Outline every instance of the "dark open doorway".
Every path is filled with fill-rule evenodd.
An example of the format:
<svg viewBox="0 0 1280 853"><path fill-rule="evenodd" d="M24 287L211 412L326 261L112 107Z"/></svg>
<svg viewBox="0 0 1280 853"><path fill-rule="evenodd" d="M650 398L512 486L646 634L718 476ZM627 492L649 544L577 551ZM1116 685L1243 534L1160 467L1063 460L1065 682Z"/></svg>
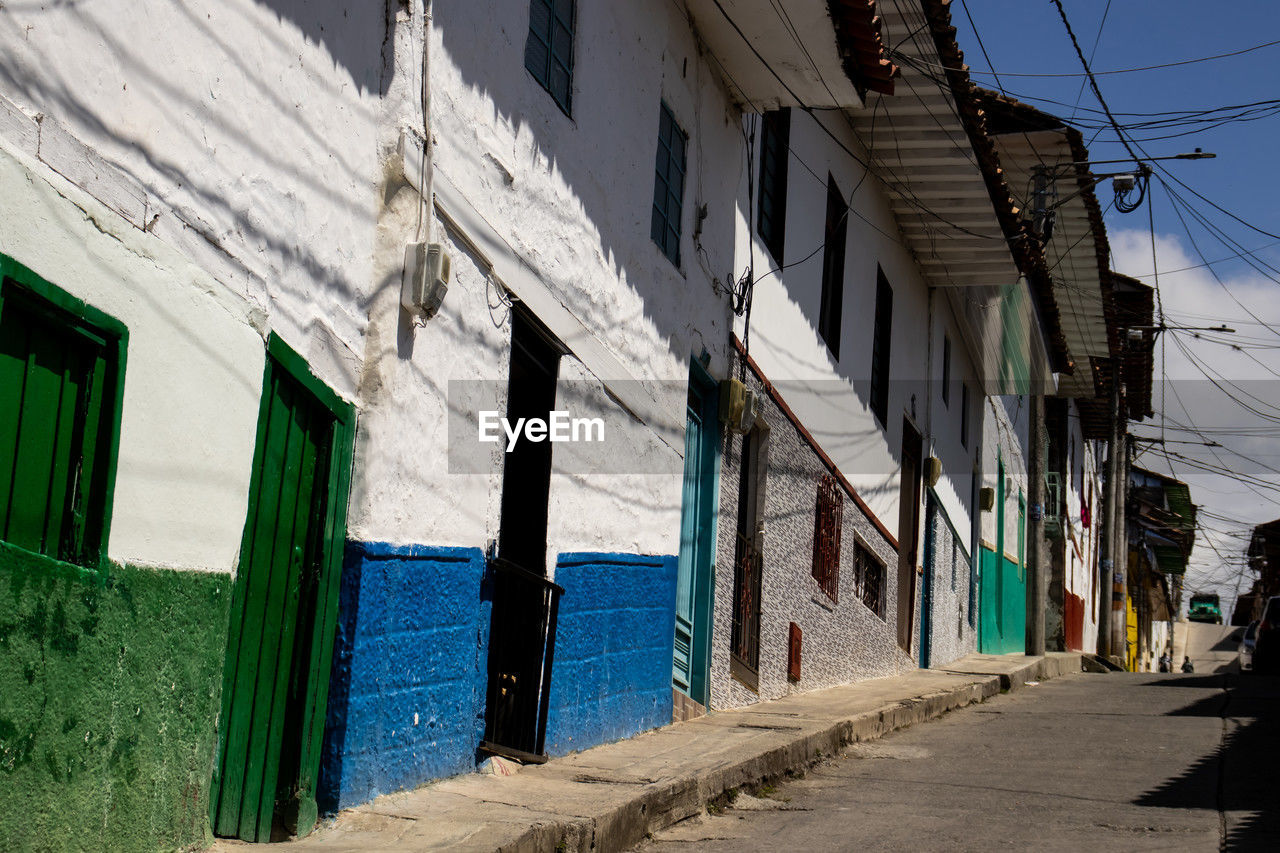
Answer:
<svg viewBox="0 0 1280 853"><path fill-rule="evenodd" d="M921 492L922 437L908 418L904 417L901 461L898 538L899 549L898 572L898 645L906 651L910 651L914 625L919 519L919 508Z"/></svg>
<svg viewBox="0 0 1280 853"><path fill-rule="evenodd" d="M497 558L490 559L489 574L493 602L489 648L485 738L480 748L482 753L497 754L528 762L545 761L544 744L558 602L562 589L546 578L547 519L552 458L552 443L520 440L505 455ZM520 418L548 420L555 403L559 360L565 350L535 317L520 308L512 312L512 341L506 418L513 426Z"/></svg>

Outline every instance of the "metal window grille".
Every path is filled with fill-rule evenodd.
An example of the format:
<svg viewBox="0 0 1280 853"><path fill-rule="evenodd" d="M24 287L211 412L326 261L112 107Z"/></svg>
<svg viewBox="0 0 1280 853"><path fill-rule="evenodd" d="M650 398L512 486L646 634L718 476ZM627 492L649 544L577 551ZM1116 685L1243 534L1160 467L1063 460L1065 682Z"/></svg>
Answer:
<svg viewBox="0 0 1280 853"><path fill-rule="evenodd" d="M839 560L843 513L843 493L833 475L825 474L820 477L817 490L813 544L812 574L825 594L838 603L839 569Z"/></svg>
<svg viewBox="0 0 1280 853"><path fill-rule="evenodd" d="M855 551L855 561L858 596L864 605L879 617L884 618L884 606L883 597L885 566L859 541Z"/></svg>
<svg viewBox="0 0 1280 853"><path fill-rule="evenodd" d="M651 237L671 262L678 266L680 261L681 216L683 191L686 168L686 152L687 136L676 122L670 108L662 101L660 111L660 124L655 167L655 185L651 221Z"/></svg>
<svg viewBox="0 0 1280 853"><path fill-rule="evenodd" d="M778 264L782 264L785 235L786 203L790 115L789 107L765 113L762 124L761 153L759 174L757 231L771 255Z"/></svg>
<svg viewBox="0 0 1280 853"><path fill-rule="evenodd" d="M569 115L571 107L573 60L573 38L576 0L531 0L529 29L525 49L525 67L550 94L564 112Z"/></svg>
<svg viewBox="0 0 1280 853"><path fill-rule="evenodd" d="M762 569L761 556L749 539L738 534L735 564L731 658L738 666L734 668L740 675L746 675L748 680L754 682L759 663L760 602ZM744 667L748 672L742 673Z"/></svg>
<svg viewBox="0 0 1280 853"><path fill-rule="evenodd" d="M888 399L888 388L890 357L893 292L882 269L877 268L877 295L876 299L871 370L870 399L871 409L882 425L887 425Z"/></svg>
<svg viewBox="0 0 1280 853"><path fill-rule="evenodd" d="M501 558L489 561L493 594L485 737L479 748L483 751L531 763L545 762L545 737L549 708L550 688L560 599L564 589L537 573Z"/></svg>

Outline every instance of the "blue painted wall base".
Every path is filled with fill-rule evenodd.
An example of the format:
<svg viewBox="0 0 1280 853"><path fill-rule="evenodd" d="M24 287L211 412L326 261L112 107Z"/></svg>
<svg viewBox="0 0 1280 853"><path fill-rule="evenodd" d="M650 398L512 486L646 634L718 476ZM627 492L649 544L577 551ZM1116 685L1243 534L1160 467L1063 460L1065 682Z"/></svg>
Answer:
<svg viewBox="0 0 1280 853"><path fill-rule="evenodd" d="M558 557L555 581L566 590L561 598L552 677L546 748L550 755L562 754L627 737L671 722L673 638L677 557L597 553L564 553Z"/></svg>
<svg viewBox="0 0 1280 853"><path fill-rule="evenodd" d="M383 793L414 787L436 778L472 771L484 727L490 604L481 597L486 562L481 549L391 545L384 543L348 543L345 555L318 796L321 811L329 812L366 802Z"/></svg>

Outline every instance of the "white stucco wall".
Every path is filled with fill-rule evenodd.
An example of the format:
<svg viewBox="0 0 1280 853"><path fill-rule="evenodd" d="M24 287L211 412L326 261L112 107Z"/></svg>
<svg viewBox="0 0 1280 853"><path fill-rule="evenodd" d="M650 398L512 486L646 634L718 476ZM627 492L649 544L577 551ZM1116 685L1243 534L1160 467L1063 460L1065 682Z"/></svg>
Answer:
<svg viewBox="0 0 1280 853"><path fill-rule="evenodd" d="M1100 536L1100 497L1102 493L1102 468L1094 442L1083 439L1077 408L1073 402L1068 409L1068 444L1070 448L1065 512L1069 528L1065 580L1066 590L1085 600L1082 636L1082 646L1085 651L1096 649L1098 626L1097 620L1099 587L1098 570L1098 551ZM1082 522L1082 509L1087 503L1090 509L1090 524L1086 528Z"/></svg>
<svg viewBox="0 0 1280 853"><path fill-rule="evenodd" d="M121 204L133 221L165 240L267 315L269 325L310 361L315 372L346 397L353 397L363 352L364 295L371 276L371 252L381 166L379 135L383 109L394 105L398 91L417 92L412 70L393 67L389 45L409 35L407 22L396 22L382 6L352 3L304 5L278 0L191 3L163 0L144 4L113 2L8 6L0 17L0 91L32 115L39 113L119 167L130 190ZM73 152L60 167L53 134L43 141L42 156L61 171L81 169Z"/></svg>
<svg viewBox="0 0 1280 853"><path fill-rule="evenodd" d="M929 375L927 339L929 308L928 291L900 237L880 184L833 140L866 157L847 123L834 116L823 117L830 134L818 127L815 118L793 110L790 136L791 156L788 175L786 242L783 261L789 267L776 275L767 249L753 236L757 280L749 352L771 381L779 383L787 402L883 523L896 532L903 414L912 415L912 395L915 399L914 423L924 432L926 408L925 378ZM848 218L839 360L834 359L818 333L828 173L848 199L853 194ZM893 291L889 397L886 424L881 425L869 408L870 369L875 315L877 265L883 269ZM748 262L750 248L740 236L741 266ZM745 333L739 320L738 336Z"/></svg>
<svg viewBox="0 0 1280 853"><path fill-rule="evenodd" d="M997 458L1003 463L1003 471L1007 487L1004 494L1004 553L1007 558L1018 562L1019 497L1027 498L1027 441L1029 399L1023 395L985 398L982 436L983 442L983 486L996 489L998 474ZM986 547L994 549L997 541L996 528L998 513L994 510L981 513L981 540Z"/></svg>
<svg viewBox="0 0 1280 853"><path fill-rule="evenodd" d="M566 116L523 66L529 7L495 2L433 5L430 42L433 238L448 243L454 260L454 280L442 313L421 329L396 328L397 358L378 360L387 391L370 408L358 458L367 475L357 487L353 528L360 537L461 545L478 545L498 536L502 457L484 475L450 475L443 455L448 381L506 378L510 333L502 293L524 302L571 351L561 362L561 383L598 383L600 394L580 405L611 414L630 411L630 446L659 460L633 473L592 475L566 469L553 458L547 560L566 550L590 550L672 554L678 546L685 392L690 357L708 351L713 374L724 376L730 311L708 275L730 275L738 191L745 160L723 155L743 150L734 107L695 44L687 23L668 3L586 5L577 10L572 117ZM669 261L648 236L660 104L664 100L689 136L679 268ZM427 438L417 474L397 472L404 439L393 431ZM416 141L410 132L406 182L424 185L415 169ZM388 233L403 225L412 207L406 201L403 212L382 215ZM424 399L410 414L398 411L412 394ZM697 211L705 204L698 245L693 240ZM426 505L437 511L413 514L404 507Z"/></svg>
<svg viewBox="0 0 1280 853"><path fill-rule="evenodd" d="M142 231L0 137L0 250L53 284L122 322L129 331L117 475L107 553L115 561L184 569L231 571L238 555L245 516L265 356L263 328L254 306L153 236Z"/></svg>

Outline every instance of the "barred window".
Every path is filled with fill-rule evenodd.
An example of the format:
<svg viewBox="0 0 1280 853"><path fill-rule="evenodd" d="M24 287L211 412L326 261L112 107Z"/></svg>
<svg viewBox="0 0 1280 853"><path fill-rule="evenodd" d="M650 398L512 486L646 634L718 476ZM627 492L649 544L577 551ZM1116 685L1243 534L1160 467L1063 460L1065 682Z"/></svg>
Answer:
<svg viewBox="0 0 1280 853"><path fill-rule="evenodd" d="M882 619L884 618L884 588L885 566L862 542L857 542L855 550L855 568L857 592L859 598L865 606Z"/></svg>
<svg viewBox="0 0 1280 853"><path fill-rule="evenodd" d="M817 490L813 544L812 574L825 594L834 602L838 602L839 570L839 559L843 513L843 494L833 474L825 474L820 477Z"/></svg>

